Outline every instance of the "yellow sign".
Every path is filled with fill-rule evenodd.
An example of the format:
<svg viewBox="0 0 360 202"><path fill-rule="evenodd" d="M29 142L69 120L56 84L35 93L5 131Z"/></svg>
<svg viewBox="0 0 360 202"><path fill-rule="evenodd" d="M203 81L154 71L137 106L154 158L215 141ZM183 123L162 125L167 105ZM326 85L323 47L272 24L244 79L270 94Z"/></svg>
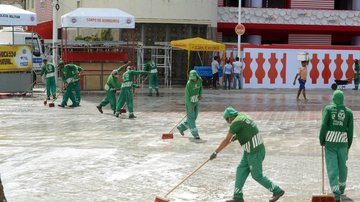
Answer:
<svg viewBox="0 0 360 202"><path fill-rule="evenodd" d="M0 72L24 71L28 71L32 69L32 52L30 46L24 46L18 45L12 46L6 45L4 46L0 46Z"/></svg>

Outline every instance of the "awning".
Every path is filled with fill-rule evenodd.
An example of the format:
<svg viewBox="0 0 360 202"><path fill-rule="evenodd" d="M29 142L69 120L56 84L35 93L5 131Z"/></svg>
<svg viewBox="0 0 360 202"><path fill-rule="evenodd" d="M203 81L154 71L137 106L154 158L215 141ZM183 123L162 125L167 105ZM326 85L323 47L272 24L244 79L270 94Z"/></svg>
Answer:
<svg viewBox="0 0 360 202"><path fill-rule="evenodd" d="M115 8L78 8L73 11L63 15L61 18L61 26L67 28L78 28L82 27L91 28L135 28L135 17L125 12Z"/></svg>
<svg viewBox="0 0 360 202"><path fill-rule="evenodd" d="M10 5L0 4L0 26L33 26L37 24L37 18L35 13L26 10Z"/></svg>
<svg viewBox="0 0 360 202"><path fill-rule="evenodd" d="M171 41L171 45L173 48L177 48L186 50L191 51L225 51L225 45L223 44L197 37L198 38L192 38L180 40Z"/></svg>

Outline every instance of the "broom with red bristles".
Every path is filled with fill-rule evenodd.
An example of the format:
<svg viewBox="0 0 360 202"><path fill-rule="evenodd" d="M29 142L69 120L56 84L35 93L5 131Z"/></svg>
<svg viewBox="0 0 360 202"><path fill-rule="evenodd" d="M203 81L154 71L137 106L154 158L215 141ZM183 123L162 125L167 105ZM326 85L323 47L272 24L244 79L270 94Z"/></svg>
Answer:
<svg viewBox="0 0 360 202"><path fill-rule="evenodd" d="M322 194L320 195L313 195L312 198L311 202L335 202L335 198L334 197L330 195L326 195L324 192L324 146L322 146L321 151L322 149L321 153L322 157L322 185L321 190L322 188Z"/></svg>

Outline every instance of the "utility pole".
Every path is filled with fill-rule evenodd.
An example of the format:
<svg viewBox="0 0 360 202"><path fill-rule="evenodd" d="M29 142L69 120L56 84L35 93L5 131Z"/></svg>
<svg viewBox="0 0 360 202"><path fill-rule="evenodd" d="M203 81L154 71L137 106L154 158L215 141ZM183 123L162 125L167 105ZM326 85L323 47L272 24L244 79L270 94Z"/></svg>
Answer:
<svg viewBox="0 0 360 202"><path fill-rule="evenodd" d="M57 24L57 12L59 9L60 8L58 0L52 0L52 4L53 22L53 28L52 45L52 63L54 64L55 68L55 73L56 71L55 77L56 82L57 80L57 63L58 65L57 56L57 41L58 37Z"/></svg>
<svg viewBox="0 0 360 202"><path fill-rule="evenodd" d="M241 36L242 35L238 34L238 48L237 46L238 51L237 55L241 60ZM239 0L238 15L238 24L241 24L241 0Z"/></svg>

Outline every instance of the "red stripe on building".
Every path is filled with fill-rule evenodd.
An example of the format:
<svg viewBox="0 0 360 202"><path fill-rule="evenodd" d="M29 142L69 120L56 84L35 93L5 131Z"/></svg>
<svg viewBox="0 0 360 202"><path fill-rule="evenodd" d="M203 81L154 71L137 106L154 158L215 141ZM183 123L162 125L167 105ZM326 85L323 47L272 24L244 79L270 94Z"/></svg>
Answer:
<svg viewBox="0 0 360 202"><path fill-rule="evenodd" d="M218 0L218 7L223 7L224 5L224 0Z"/></svg>
<svg viewBox="0 0 360 202"><path fill-rule="evenodd" d="M334 0L292 0L290 5L292 9L328 9L333 10L334 8Z"/></svg>
<svg viewBox="0 0 360 202"><path fill-rule="evenodd" d="M331 35L327 35L309 34L289 34L288 39L288 44L298 44L321 45L331 45L331 41L332 41Z"/></svg>

